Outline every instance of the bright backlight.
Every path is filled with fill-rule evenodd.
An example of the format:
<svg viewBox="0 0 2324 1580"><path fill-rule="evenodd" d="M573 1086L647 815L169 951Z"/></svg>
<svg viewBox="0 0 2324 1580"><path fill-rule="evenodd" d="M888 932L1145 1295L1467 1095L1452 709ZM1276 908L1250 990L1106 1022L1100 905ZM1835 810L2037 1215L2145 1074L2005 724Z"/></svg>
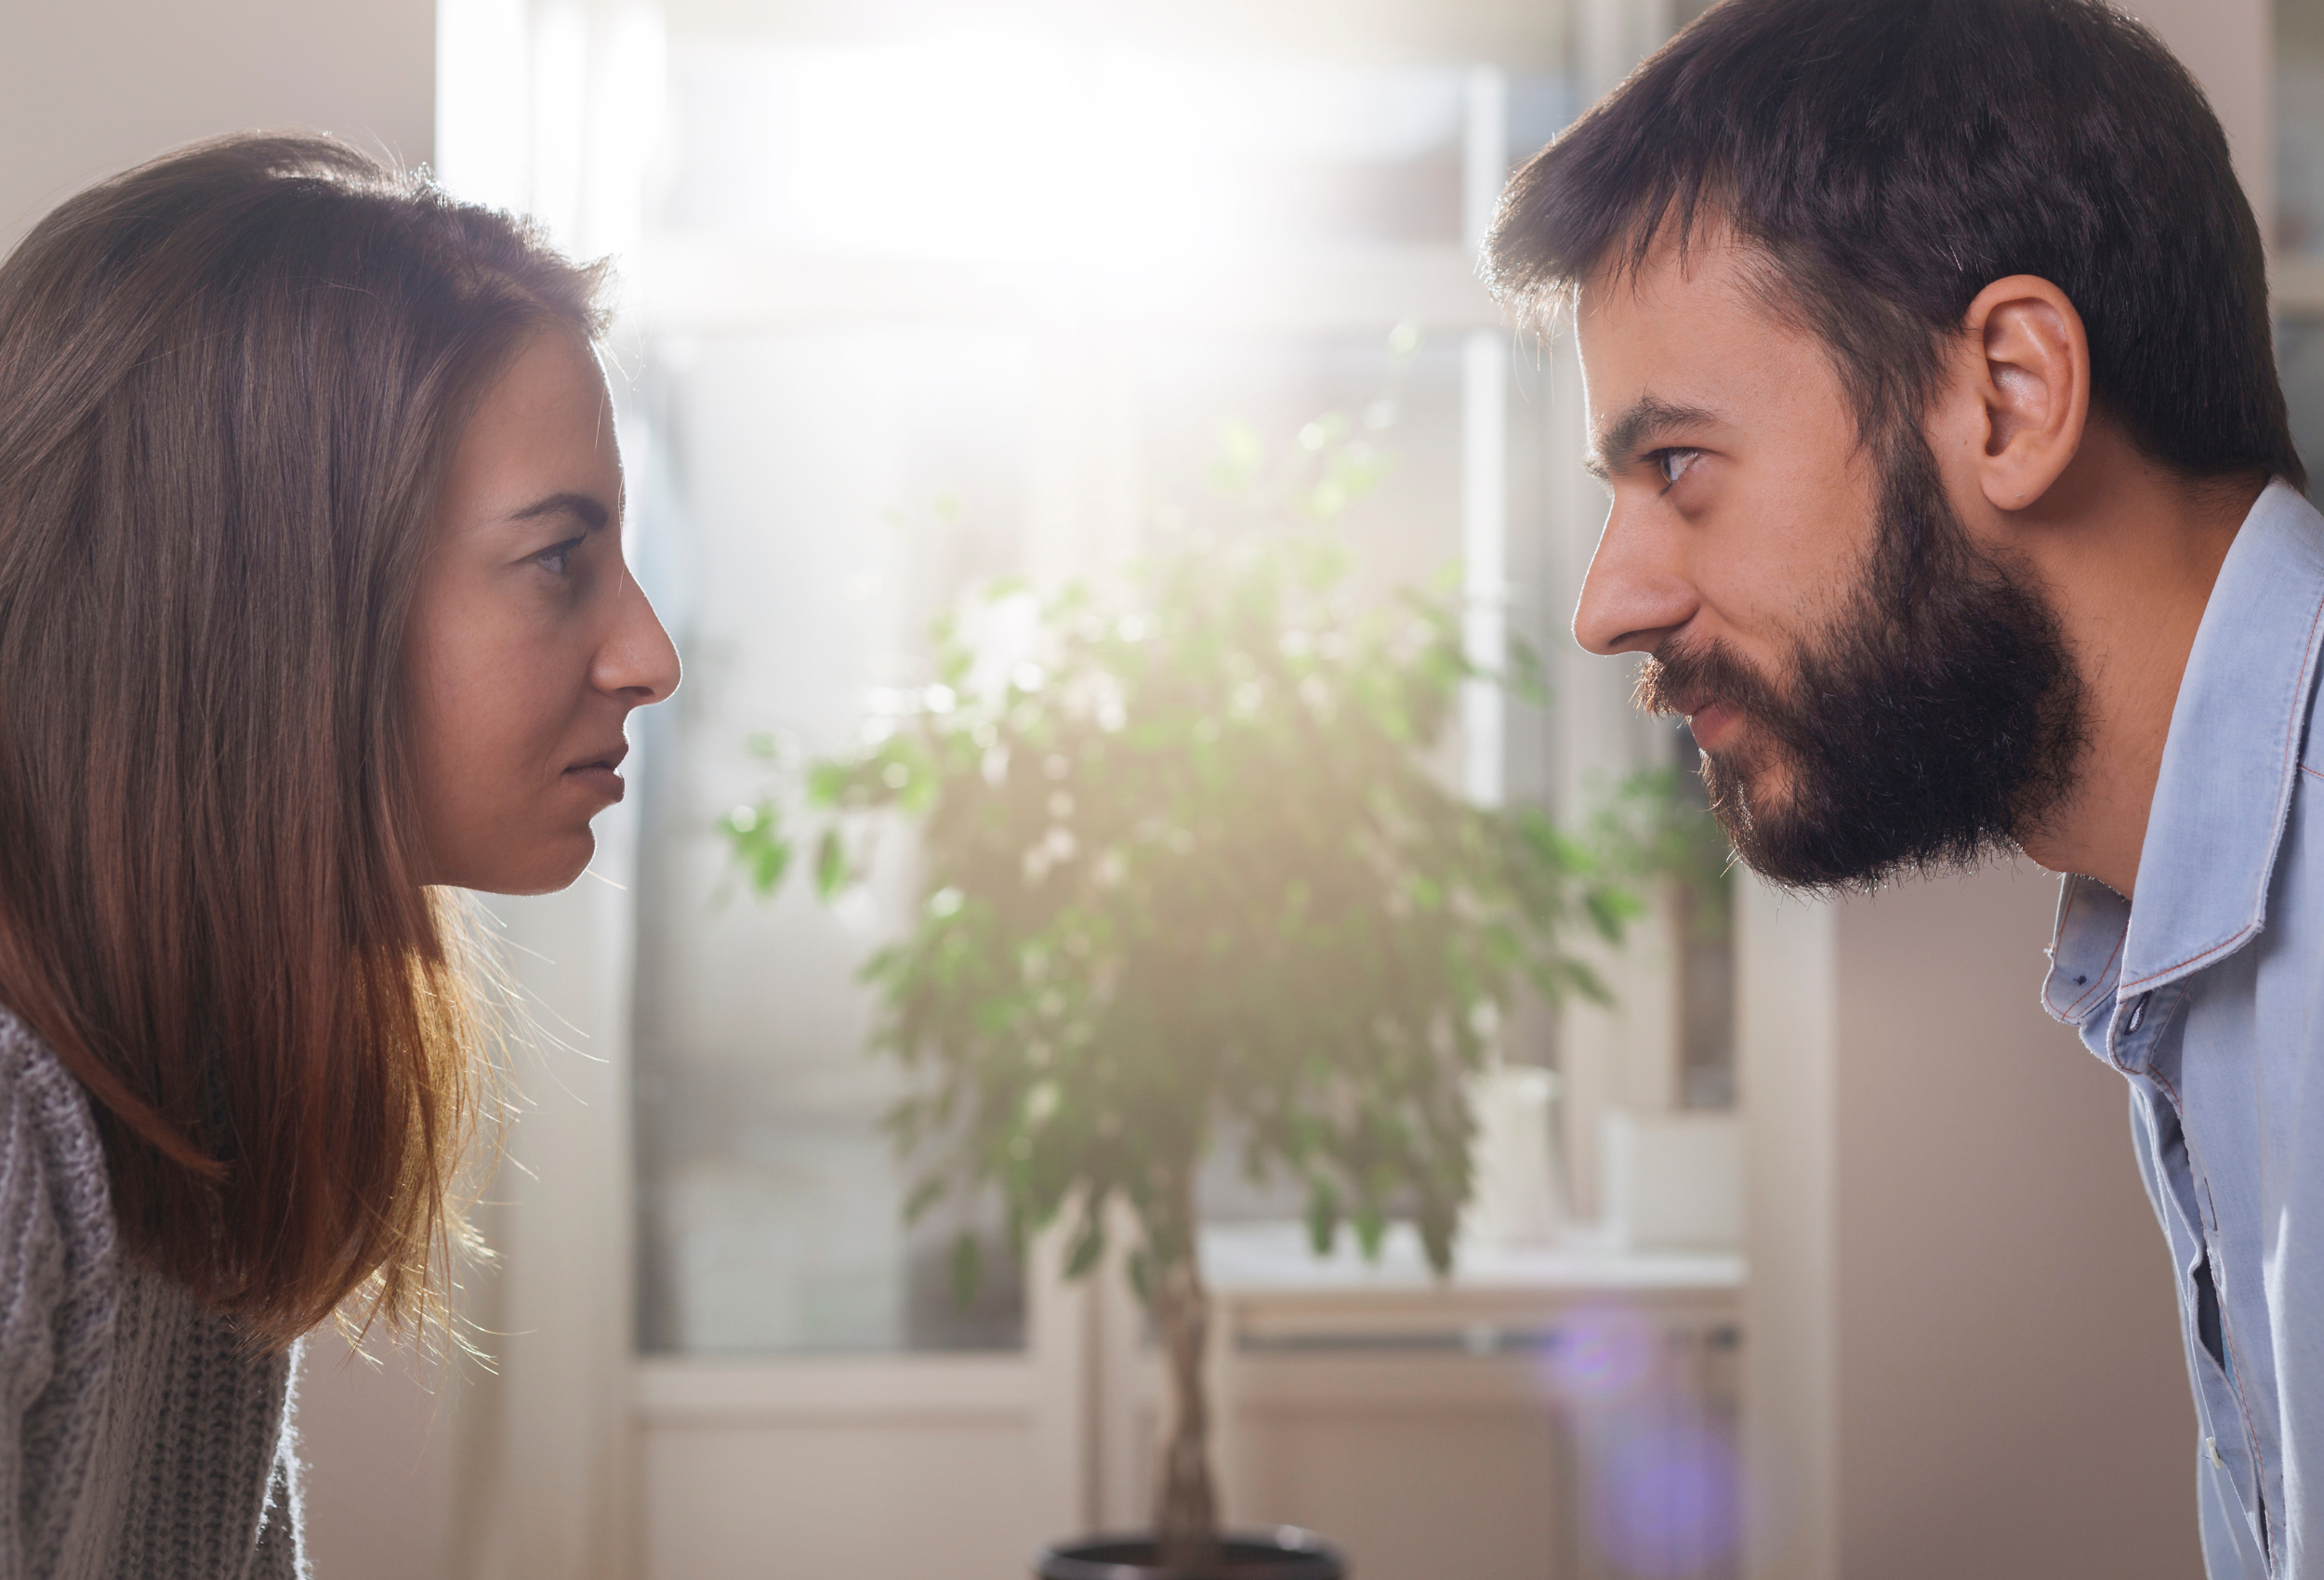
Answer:
<svg viewBox="0 0 2324 1580"><path fill-rule="evenodd" d="M693 212L717 228L744 227L785 249L830 255L987 261L1066 259L1098 251L1119 264L1351 241L1453 241L1464 110L1463 76L1451 69L1197 59L1063 45L1037 38L979 37L885 46L796 46L751 50L693 46L672 84L680 157L700 183Z"/></svg>
<svg viewBox="0 0 2324 1580"><path fill-rule="evenodd" d="M991 258L1043 257L1060 245L1066 216L1059 198L1070 186L1071 145L1056 134L1072 119L1074 78L1063 52L1031 42L959 42L944 46L787 51L780 68L781 184L801 239L835 251Z"/></svg>

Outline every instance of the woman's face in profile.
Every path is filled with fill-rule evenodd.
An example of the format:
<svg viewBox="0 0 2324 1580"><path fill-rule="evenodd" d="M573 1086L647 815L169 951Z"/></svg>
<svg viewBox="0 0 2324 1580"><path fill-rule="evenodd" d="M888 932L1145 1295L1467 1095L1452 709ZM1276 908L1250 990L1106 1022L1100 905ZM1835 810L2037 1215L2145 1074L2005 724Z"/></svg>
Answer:
<svg viewBox="0 0 2324 1580"><path fill-rule="evenodd" d="M599 364L576 337L552 330L534 338L483 398L459 440L439 506L407 631L407 666L422 838L422 881L500 893L545 893L574 881L595 852L590 819L623 796L624 724L630 709L668 697L680 678L678 653L623 560L622 479L606 386Z"/></svg>

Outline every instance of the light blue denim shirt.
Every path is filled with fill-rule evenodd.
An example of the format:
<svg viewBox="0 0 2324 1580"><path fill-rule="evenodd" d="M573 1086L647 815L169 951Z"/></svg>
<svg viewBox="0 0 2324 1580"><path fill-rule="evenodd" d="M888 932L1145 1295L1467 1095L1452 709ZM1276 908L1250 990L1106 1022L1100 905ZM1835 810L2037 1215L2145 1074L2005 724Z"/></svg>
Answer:
<svg viewBox="0 0 2324 1580"><path fill-rule="evenodd" d="M2172 714L2132 903L2087 877L2064 881L2044 1007L2079 1029L2091 1051L2128 1077L2136 1156L2171 1252L2199 1422L2198 1479L2204 1549L2211 1580L2324 1580L2324 742L2315 725L2319 634L2324 632L2324 520L2291 487L2278 481L2256 501L2229 551L2199 629Z"/></svg>

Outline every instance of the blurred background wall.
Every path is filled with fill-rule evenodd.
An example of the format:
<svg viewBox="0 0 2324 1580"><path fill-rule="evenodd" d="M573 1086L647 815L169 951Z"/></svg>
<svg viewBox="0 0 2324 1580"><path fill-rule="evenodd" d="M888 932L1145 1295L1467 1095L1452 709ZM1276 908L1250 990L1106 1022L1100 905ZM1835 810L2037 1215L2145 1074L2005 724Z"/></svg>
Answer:
<svg viewBox="0 0 2324 1580"><path fill-rule="evenodd" d="M59 200L91 179L195 138L253 127L321 127L410 161L425 161L433 151L435 33L434 0L312 4L303 0L231 0L218 4L170 4L156 0L60 6L9 0L0 16L0 246Z"/></svg>
<svg viewBox="0 0 2324 1580"><path fill-rule="evenodd" d="M2054 906L2055 878L2023 865L1955 880L1901 885L1872 899L1816 907L1778 900L1754 886L1743 909L1742 1080L1751 1093L1746 1439L1763 1494L1754 1574L1921 1578L2093 1574L2158 1580L2200 1573L2193 1493L2194 1428L2163 1247L2131 1157L2122 1084L2035 1006Z"/></svg>

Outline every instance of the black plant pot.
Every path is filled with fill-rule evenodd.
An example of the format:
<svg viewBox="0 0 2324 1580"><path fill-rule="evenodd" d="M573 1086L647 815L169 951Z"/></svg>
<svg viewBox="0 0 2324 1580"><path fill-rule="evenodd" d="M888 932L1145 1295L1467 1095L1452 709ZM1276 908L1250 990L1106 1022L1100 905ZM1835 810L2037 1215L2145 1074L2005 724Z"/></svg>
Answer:
<svg viewBox="0 0 2324 1580"><path fill-rule="evenodd" d="M1312 1533L1287 1526L1263 1533L1229 1534L1221 1537L1219 1562L1199 1572L1160 1566L1156 1541L1145 1534L1100 1535L1044 1548L1035 1556L1035 1573L1039 1580L1346 1580L1350 1571L1342 1555Z"/></svg>

